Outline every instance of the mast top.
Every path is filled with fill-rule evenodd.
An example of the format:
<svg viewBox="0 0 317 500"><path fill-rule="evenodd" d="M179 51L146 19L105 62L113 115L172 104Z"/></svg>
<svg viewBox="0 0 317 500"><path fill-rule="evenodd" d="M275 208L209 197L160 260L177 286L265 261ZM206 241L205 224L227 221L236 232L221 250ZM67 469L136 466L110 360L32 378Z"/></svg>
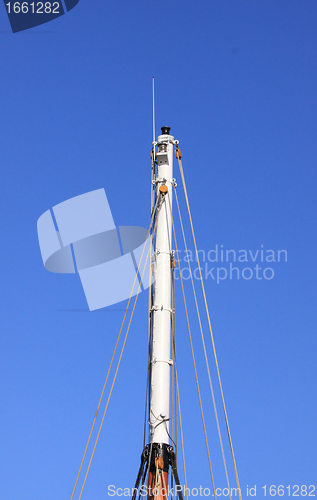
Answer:
<svg viewBox="0 0 317 500"><path fill-rule="evenodd" d="M169 135L170 129L172 128L165 126L163 127L161 127L162 135Z"/></svg>

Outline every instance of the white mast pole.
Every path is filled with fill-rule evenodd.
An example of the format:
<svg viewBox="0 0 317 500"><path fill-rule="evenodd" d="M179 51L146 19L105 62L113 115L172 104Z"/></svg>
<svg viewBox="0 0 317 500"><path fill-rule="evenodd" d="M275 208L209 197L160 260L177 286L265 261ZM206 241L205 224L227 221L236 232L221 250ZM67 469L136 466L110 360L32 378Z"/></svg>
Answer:
<svg viewBox="0 0 317 500"><path fill-rule="evenodd" d="M153 324L152 358L151 363L152 367L150 410L150 421L151 443L169 445L170 392L171 356L171 280L172 224L171 218L173 177L173 151L174 137L169 134L170 127L162 127L162 132L157 141L158 150L157 159L157 176L156 181L158 197L163 198L158 204L156 237L155 244L155 274L154 295L152 312ZM167 194L161 194L163 184L167 187Z"/></svg>

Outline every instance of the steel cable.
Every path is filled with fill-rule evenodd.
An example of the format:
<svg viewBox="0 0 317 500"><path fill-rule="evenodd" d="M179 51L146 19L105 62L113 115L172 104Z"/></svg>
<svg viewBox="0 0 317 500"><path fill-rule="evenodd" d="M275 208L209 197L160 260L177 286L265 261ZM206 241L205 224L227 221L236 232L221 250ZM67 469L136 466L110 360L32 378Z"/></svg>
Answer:
<svg viewBox="0 0 317 500"><path fill-rule="evenodd" d="M200 330L204 353L207 370L208 374L209 382L212 398L218 433L222 455L224 466L227 483L229 494L230 500L232 500L230 484L225 456L222 439L219 421L214 392L212 383L211 378L209 365L207 353L201 319L197 297L191 267L189 259L188 262L191 281L194 297ZM188 256L188 249L185 235L179 203L176 188L174 188L175 195L181 227L184 243L186 254Z"/></svg>
<svg viewBox="0 0 317 500"><path fill-rule="evenodd" d="M200 279L204 300L208 323L212 343L215 362L217 371L218 379L224 411L227 430L230 447L234 469L237 487L238 487L239 500L242 500L241 491L238 475L235 457L233 447L226 407L225 403L224 396L220 374L214 339L211 324L208 305L201 270L199 258L192 219L188 196L186 186L185 180L184 173L181 160L179 154L176 154L178 161L185 197L191 228L194 244L197 263L198 263Z"/></svg>
<svg viewBox="0 0 317 500"><path fill-rule="evenodd" d="M73 500L74 495L81 472L91 438L92 434L99 411L105 390L116 352L123 328L126 318L128 310L131 300L137 277L138 276L146 244L153 222L154 214L158 204L158 200L157 199L155 208L152 212L150 225L147 234L140 259L137 271L134 280L122 322L117 339L104 384L98 404L94 419L86 445L85 449L75 483L70 500ZM82 488L79 498L81 498L83 487ZM85 484L88 473L87 472L84 483ZM139 284L139 289L141 284L142 279ZM138 295L137 293L136 299L137 299ZM133 312L131 318L132 320ZM98 438L99 440L99 433ZM144 275L144 269L143 272ZM142 277L143 280L143 274ZM121 356L120 359L121 362Z"/></svg>
<svg viewBox="0 0 317 500"><path fill-rule="evenodd" d="M180 274L180 278L182 291L185 310L187 326L189 335L192 356L195 374L196 383L199 400L201 414L206 445L209 465L214 495L215 500L217 499L216 495L216 491L213 474L209 447L206 427L203 409L198 377L193 345L188 313L187 304L186 300L184 287L179 259L178 255L178 248L174 223L173 217L172 215L171 204L170 204L171 216L173 233L175 245L178 266ZM170 200L168 196L169 202L170 203Z"/></svg>

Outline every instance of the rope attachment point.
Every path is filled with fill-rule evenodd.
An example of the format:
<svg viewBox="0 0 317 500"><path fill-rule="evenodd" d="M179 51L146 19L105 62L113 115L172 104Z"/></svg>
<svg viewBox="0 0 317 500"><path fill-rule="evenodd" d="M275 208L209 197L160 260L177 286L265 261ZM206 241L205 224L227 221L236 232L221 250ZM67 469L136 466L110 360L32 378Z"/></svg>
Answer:
<svg viewBox="0 0 317 500"><path fill-rule="evenodd" d="M168 191L168 187L164 184L160 186L159 190L161 195L164 196L166 195Z"/></svg>
<svg viewBox="0 0 317 500"><path fill-rule="evenodd" d="M151 158L152 162L153 161L153 157L154 157L153 153L153 149L152 149L150 154ZM155 149L155 161L157 158L157 152Z"/></svg>
<svg viewBox="0 0 317 500"><path fill-rule="evenodd" d="M175 154L176 157L179 161L182 157L182 154L180 149L179 149L178 145L176 145Z"/></svg>

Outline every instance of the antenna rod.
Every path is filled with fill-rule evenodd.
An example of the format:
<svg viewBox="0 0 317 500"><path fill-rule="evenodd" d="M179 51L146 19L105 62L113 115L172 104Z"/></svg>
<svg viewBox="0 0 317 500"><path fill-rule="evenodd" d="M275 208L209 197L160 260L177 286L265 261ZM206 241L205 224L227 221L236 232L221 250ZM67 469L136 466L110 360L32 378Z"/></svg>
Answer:
<svg viewBox="0 0 317 500"><path fill-rule="evenodd" d="M154 84L154 76L152 79L152 87L153 103L153 142L155 142L155 101Z"/></svg>

